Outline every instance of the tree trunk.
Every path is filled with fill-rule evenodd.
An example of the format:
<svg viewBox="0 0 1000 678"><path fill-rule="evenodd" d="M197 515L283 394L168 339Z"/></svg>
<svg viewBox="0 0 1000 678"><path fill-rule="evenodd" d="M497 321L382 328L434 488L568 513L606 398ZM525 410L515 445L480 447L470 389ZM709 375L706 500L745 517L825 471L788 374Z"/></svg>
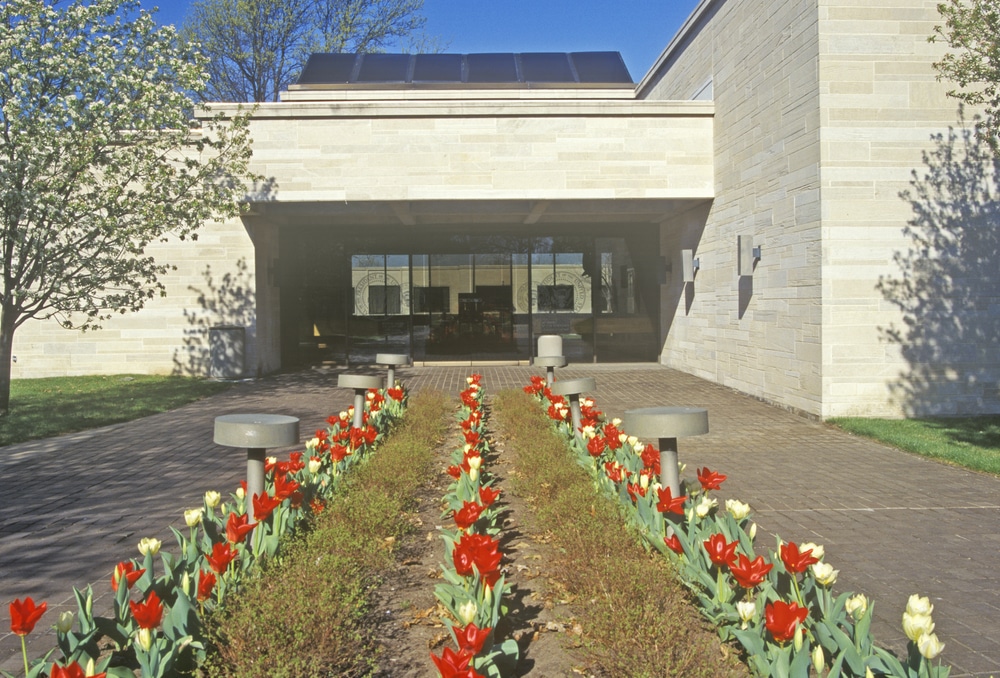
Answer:
<svg viewBox="0 0 1000 678"><path fill-rule="evenodd" d="M0 417L5 417L9 414L10 402L12 349L16 318L6 309L0 308Z"/></svg>

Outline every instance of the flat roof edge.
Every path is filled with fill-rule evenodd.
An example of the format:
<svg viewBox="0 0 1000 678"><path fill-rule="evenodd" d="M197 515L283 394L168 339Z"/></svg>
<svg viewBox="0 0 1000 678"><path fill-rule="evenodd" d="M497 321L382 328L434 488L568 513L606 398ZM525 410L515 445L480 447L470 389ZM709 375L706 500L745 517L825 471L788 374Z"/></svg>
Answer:
<svg viewBox="0 0 1000 678"><path fill-rule="evenodd" d="M701 18L708 10L710 6L723 0L701 0L691 13L651 67L635 87L636 95L640 97L672 55L680 46L688 35L698 24Z"/></svg>
<svg viewBox="0 0 1000 678"><path fill-rule="evenodd" d="M355 101L313 102L309 101L262 103L252 106L230 103L210 103L195 110L195 118L207 119L221 113L225 116L251 111L253 119L306 118L384 117L504 117L528 115L538 117L559 116L605 116L712 117L715 111L714 101L640 101L630 100L549 100L485 101L451 100L417 101Z"/></svg>

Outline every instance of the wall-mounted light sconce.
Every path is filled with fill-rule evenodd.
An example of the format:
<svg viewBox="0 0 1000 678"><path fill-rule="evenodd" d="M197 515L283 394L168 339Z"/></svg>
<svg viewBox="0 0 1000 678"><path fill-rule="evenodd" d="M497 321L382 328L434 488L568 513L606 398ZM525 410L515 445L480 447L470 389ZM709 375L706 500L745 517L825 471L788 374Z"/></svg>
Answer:
<svg viewBox="0 0 1000 678"><path fill-rule="evenodd" d="M753 246L753 240L752 236L738 236L738 276L748 276L752 275L754 262L761 258L761 248Z"/></svg>
<svg viewBox="0 0 1000 678"><path fill-rule="evenodd" d="M689 249L685 249L681 251L681 259L683 279L683 283L694 282L696 272L700 267L700 260L693 256L693 250Z"/></svg>

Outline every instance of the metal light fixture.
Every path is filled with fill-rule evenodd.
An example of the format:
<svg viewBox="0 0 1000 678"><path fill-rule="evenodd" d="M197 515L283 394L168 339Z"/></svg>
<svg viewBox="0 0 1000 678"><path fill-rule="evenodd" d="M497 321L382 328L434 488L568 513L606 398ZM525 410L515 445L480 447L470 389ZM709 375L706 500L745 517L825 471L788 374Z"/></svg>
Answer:
<svg viewBox="0 0 1000 678"><path fill-rule="evenodd" d="M754 262L761 258L761 248L753 246L753 236L737 236L738 252L738 276L748 276L752 275Z"/></svg>
<svg viewBox="0 0 1000 678"><path fill-rule="evenodd" d="M696 271L700 269L700 259L694 257L693 249L683 249L681 252L683 283L694 282L695 275Z"/></svg>

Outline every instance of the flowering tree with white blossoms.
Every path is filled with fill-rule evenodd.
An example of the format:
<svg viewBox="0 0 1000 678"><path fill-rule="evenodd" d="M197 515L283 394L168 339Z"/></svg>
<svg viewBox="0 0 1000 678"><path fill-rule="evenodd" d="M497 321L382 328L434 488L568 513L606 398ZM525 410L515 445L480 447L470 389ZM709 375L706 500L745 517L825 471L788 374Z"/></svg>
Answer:
<svg viewBox="0 0 1000 678"><path fill-rule="evenodd" d="M197 228L207 220L236 216L246 195L250 146L247 116L205 119L200 126L192 122L195 99L207 87L206 60L177 37L174 27L159 27L135 0L4 0L0 5L0 338L0 416L9 410L10 368L14 331L28 320L54 318L66 327L95 328L114 314L139 310L147 300L165 292L157 277L173 267L156 262L146 247L171 237L195 239Z"/></svg>

